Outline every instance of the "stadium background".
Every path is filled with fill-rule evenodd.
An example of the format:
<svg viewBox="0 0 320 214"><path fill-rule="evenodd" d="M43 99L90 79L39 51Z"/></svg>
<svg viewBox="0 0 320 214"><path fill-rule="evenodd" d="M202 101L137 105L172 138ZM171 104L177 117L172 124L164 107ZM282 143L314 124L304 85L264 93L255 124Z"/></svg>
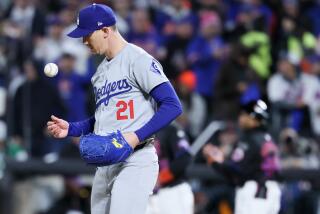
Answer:
<svg viewBox="0 0 320 214"><path fill-rule="evenodd" d="M117 17L117 27L127 40L143 48L161 62L165 72L175 87L184 107L184 115L179 119L192 142L211 121L226 121L229 125L212 138L210 142L221 145L227 155L237 138L236 120L242 103L259 98L265 100L270 108L269 127L280 149L283 176L281 182L283 196L281 213L291 214L310 213L319 213L319 153L320 117L320 0L136 0L99 0L95 3L105 3L115 10ZM94 170L81 162L76 148L77 139L55 140L46 134L45 125L52 113L71 121L81 120L94 113L94 105L90 85L90 78L102 57L92 56L79 40L72 40L65 35L74 27L78 9L94 2L83 0L1 0L0 5L0 191L0 213L64 213L68 212L88 213L91 176ZM229 213L233 189L218 175L206 171L203 159L200 154L195 161L200 167L191 167L188 174L196 198L196 213L204 213L204 207L211 207L210 213ZM51 80L43 75L43 64L53 61L59 65L59 75Z"/></svg>

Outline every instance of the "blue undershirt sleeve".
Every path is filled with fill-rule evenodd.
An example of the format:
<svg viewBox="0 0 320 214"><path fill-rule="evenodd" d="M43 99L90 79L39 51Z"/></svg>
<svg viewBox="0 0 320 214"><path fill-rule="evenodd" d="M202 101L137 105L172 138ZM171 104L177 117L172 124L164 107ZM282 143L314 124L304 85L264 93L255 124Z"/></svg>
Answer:
<svg viewBox="0 0 320 214"><path fill-rule="evenodd" d="M85 120L77 122L69 122L68 136L78 137L82 135L88 134L92 132L93 132L94 129L95 117L93 116Z"/></svg>
<svg viewBox="0 0 320 214"><path fill-rule="evenodd" d="M151 97L155 100L158 105L158 109L152 118L142 127L134 133L139 137L140 142L146 139L158 131L162 128L169 124L177 117L182 113L182 107L178 97L172 86L169 82L164 82L152 89L150 93Z"/></svg>

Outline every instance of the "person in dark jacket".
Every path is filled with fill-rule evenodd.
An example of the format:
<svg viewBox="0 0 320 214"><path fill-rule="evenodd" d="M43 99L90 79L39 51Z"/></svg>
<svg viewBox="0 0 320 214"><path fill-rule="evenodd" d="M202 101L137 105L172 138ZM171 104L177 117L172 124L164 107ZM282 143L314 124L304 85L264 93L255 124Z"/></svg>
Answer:
<svg viewBox="0 0 320 214"><path fill-rule="evenodd" d="M259 208L259 213L268 214L275 214L279 212L280 208L280 200L281 194L279 186L274 180L279 168L279 163L278 148L265 128L268 116L266 104L261 100L256 101L252 101L242 106L238 121L240 129L240 139L231 153L230 159L225 159L222 152L218 147L209 144L204 147L203 152L208 164L221 173L226 176L233 185L237 186L235 201L235 214L254 214Z"/></svg>
<svg viewBox="0 0 320 214"><path fill-rule="evenodd" d="M191 157L189 153L189 143L187 137L181 124L184 119L184 115L182 115L167 127L160 131L157 135L157 139L155 145L159 158L159 163L160 169L157 184L155 190L155 194L150 198L146 214L158 214L162 213L171 214L190 214L194 213L194 202L193 193L189 184L186 180L186 176L185 175L187 167L191 161Z"/></svg>
<svg viewBox="0 0 320 214"><path fill-rule="evenodd" d="M37 63L31 60L26 60L24 64L24 73L27 80L18 88L14 98L14 128L13 133L16 139L23 144L22 146L27 150L32 157L41 157L47 153L51 152L48 144L45 143L46 137L46 122L52 113L55 113L59 115L64 115L65 109L59 95L56 90L44 81L39 75L37 69Z"/></svg>
<svg viewBox="0 0 320 214"><path fill-rule="evenodd" d="M214 105L214 115L215 119L220 120L236 121L240 111L241 102L245 102L248 97L256 99L259 99L260 94L260 84L256 75L249 65L249 57L251 50L247 48L240 44L234 44L232 47L230 59L225 62L221 67L217 75L215 84Z"/></svg>

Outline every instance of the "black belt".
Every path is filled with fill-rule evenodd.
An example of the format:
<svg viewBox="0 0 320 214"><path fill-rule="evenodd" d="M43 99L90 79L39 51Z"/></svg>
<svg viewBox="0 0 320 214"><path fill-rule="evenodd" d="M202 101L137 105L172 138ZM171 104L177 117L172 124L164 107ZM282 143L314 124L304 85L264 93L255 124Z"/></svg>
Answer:
<svg viewBox="0 0 320 214"><path fill-rule="evenodd" d="M143 148L150 143L153 142L154 138L150 138L146 140L141 143L135 147L134 152L135 152L142 149Z"/></svg>

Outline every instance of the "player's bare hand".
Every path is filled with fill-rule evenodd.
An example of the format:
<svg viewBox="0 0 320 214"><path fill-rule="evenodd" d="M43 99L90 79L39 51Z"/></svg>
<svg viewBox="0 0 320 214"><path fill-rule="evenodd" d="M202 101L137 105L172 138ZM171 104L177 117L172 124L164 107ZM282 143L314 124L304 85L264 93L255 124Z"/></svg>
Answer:
<svg viewBox="0 0 320 214"><path fill-rule="evenodd" d="M203 155L204 155L206 159L208 164L211 164L215 162L220 163L222 163L224 160L224 156L222 151L217 147L211 144L206 144L208 145L205 145L202 151L203 151Z"/></svg>
<svg viewBox="0 0 320 214"><path fill-rule="evenodd" d="M129 132L127 133L123 133L123 135L125 139L133 149L139 144L139 140L137 136L134 132Z"/></svg>
<svg viewBox="0 0 320 214"><path fill-rule="evenodd" d="M48 121L47 125L47 129L50 134L51 135L56 138L63 138L67 136L69 127L69 123L68 122L64 120L54 116L53 114L51 117L51 121Z"/></svg>

